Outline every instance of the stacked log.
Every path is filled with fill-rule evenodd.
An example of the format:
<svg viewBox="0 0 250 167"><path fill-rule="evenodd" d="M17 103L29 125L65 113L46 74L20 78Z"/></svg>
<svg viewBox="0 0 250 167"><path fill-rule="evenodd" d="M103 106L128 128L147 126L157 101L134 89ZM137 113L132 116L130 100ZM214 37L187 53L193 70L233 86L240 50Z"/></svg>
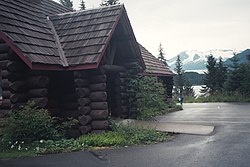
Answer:
<svg viewBox="0 0 250 167"><path fill-rule="evenodd" d="M90 83L89 87L90 93L89 97L91 102L90 105L91 110L89 114L92 119L91 125L92 131L92 133L97 133L104 130L108 129L109 124L107 120L108 116L108 111L107 94L106 90L107 86L106 81L107 83L107 75L102 72L98 73L97 71L96 73L92 74L90 80L91 83Z"/></svg>
<svg viewBox="0 0 250 167"><path fill-rule="evenodd" d="M115 86L116 104L115 108L117 116L121 118L127 118L129 116L128 107L128 96L126 90L126 86L127 74L124 72L119 72L115 82L116 88Z"/></svg>
<svg viewBox="0 0 250 167"><path fill-rule="evenodd" d="M75 71L74 74L75 92L77 100L77 104L78 118L79 124L78 131L81 133L78 135L83 135L89 133L91 130L91 123L92 119L89 114L91 110L90 105L90 101L91 103L89 96L90 92L89 87L89 82L88 75L86 72L80 71Z"/></svg>
<svg viewBox="0 0 250 167"><path fill-rule="evenodd" d="M25 84L27 88L26 94L21 95L24 97L27 97L28 100L33 101L38 108L46 108L48 103L48 99L47 94L48 96L48 90L49 78L45 72L41 73L31 72L30 74L25 81Z"/></svg>
<svg viewBox="0 0 250 167"><path fill-rule="evenodd" d="M25 78L25 73L27 69L26 65L23 63L13 51L9 49L7 45L2 41L0 41L0 58L1 76L2 100L3 98L2 103L0 106L0 122L2 122L3 122L4 117L8 114L10 109L15 106L24 102L26 102L27 98L27 96L24 82ZM2 124L3 123L0 123L0 129L2 125Z"/></svg>
<svg viewBox="0 0 250 167"><path fill-rule="evenodd" d="M7 64L9 63L9 59L8 54L9 49L7 45L1 41L0 44L0 64L1 76L1 80L2 98L2 104L0 106L0 118L4 118L6 114L7 114L11 107L10 98L10 91L9 87L10 81L9 83L8 76L9 74L7 70Z"/></svg>

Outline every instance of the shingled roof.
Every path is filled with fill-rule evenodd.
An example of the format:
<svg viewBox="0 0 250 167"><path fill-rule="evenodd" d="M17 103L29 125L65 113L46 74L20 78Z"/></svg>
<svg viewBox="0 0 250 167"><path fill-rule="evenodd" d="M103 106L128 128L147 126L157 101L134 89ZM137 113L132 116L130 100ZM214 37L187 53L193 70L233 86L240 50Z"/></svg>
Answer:
<svg viewBox="0 0 250 167"><path fill-rule="evenodd" d="M60 60L56 45L51 28L48 23L47 15L52 15L65 12L70 12L71 10L66 8L51 0L43 0L39 2L24 0L0 0L0 29L1 31L0 36L12 49L16 51L19 56L31 67L33 62L34 63L53 64L60 65Z"/></svg>
<svg viewBox="0 0 250 167"><path fill-rule="evenodd" d="M119 5L94 9L74 12L51 0L39 0L35 1L27 0L0 0L0 36L18 55L31 69L48 69L55 70L86 69L97 68L101 60L117 26L123 19L119 19L122 17L127 17L126 11L123 5ZM129 24L129 30L125 32L127 36L132 36L132 40L137 43L130 25L129 21L124 24ZM139 50L136 56L141 57Z"/></svg>
<svg viewBox="0 0 250 167"><path fill-rule="evenodd" d="M161 76L174 76L174 73L170 70L168 66L167 66L162 62L154 56L144 47L140 44L139 45L141 52L146 68L143 74L144 75Z"/></svg>

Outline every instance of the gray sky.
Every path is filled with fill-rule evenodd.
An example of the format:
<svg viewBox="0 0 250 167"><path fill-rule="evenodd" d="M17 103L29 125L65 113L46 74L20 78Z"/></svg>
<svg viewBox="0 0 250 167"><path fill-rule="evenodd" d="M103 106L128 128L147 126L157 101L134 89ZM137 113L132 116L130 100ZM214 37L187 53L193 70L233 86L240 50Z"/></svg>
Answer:
<svg viewBox="0 0 250 167"><path fill-rule="evenodd" d="M136 37L138 42L145 46L149 51L155 55L157 55L160 42L162 43L167 59L176 55L182 51L187 50L194 50L205 51L213 49L224 49L243 50L250 47L250 0L120 0L121 3L124 3ZM95 7L98 7L102 0L85 0L87 9ZM80 0L73 0L74 8L78 10Z"/></svg>

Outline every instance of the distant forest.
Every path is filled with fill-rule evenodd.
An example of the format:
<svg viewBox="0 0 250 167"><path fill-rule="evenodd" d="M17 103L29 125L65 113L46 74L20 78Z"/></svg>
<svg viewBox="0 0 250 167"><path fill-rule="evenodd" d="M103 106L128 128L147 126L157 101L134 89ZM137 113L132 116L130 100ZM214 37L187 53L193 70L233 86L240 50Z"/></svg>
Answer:
<svg viewBox="0 0 250 167"><path fill-rule="evenodd" d="M204 74L200 74L196 72L185 72L184 75L185 78L189 80L189 81L193 86L197 85L201 85L205 84L203 82L203 80L205 76Z"/></svg>

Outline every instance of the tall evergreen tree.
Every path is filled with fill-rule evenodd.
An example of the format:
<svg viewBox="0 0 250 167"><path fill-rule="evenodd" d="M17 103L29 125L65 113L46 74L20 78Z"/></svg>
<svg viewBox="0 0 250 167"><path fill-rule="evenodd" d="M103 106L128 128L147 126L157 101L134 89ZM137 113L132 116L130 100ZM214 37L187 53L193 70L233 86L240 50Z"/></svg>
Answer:
<svg viewBox="0 0 250 167"><path fill-rule="evenodd" d="M234 92L238 90L240 84L239 71L239 67L240 67L238 62L239 62L238 58L235 56L230 59L230 60L232 63L233 64L229 66L229 70L227 75L227 79L224 85L226 91L230 92Z"/></svg>
<svg viewBox="0 0 250 167"><path fill-rule="evenodd" d="M101 6L109 6L119 4L119 0L103 0L101 4Z"/></svg>
<svg viewBox="0 0 250 167"><path fill-rule="evenodd" d="M216 59L212 56L214 55L209 55L207 59L207 63L206 68L207 66L207 72L203 72L205 73L204 84L207 86L202 88L204 89L200 91L204 92L207 91L211 94L214 94L216 91L217 82L216 79L217 72L216 65Z"/></svg>
<svg viewBox="0 0 250 167"><path fill-rule="evenodd" d="M240 81L239 85L238 90L240 94L245 95L249 97L250 97L250 74L249 76L250 72L250 62L246 63L245 63L240 66L238 72L239 81Z"/></svg>
<svg viewBox="0 0 250 167"><path fill-rule="evenodd" d="M223 62L221 57L220 56L218 63L216 65L217 70L216 74L215 78L216 76L216 82L217 82L216 86L216 90L220 92L223 90L224 84L226 80L227 74L227 69L224 65L224 62Z"/></svg>
<svg viewBox="0 0 250 167"><path fill-rule="evenodd" d="M237 94L237 93L250 97L250 74L249 76L250 70L250 57L248 56L247 56L249 61L246 63L238 64L239 61L235 55L234 57L230 59L232 63L230 66L228 74L228 78L225 83L225 90L232 93Z"/></svg>
<svg viewBox="0 0 250 167"><path fill-rule="evenodd" d="M158 51L159 51L158 59L163 62L166 67L167 65L167 64L166 60L164 56L165 54L161 43L160 43Z"/></svg>
<svg viewBox="0 0 250 167"><path fill-rule="evenodd" d="M177 74L174 78L175 92L178 96L183 93L184 80L184 76L183 75L184 71L182 69L182 60L181 62L180 57L178 54L177 59L175 65L176 66L175 69L174 69Z"/></svg>
<svg viewBox="0 0 250 167"><path fill-rule="evenodd" d="M70 0L60 0L60 3L64 6L69 7L67 8L72 8L73 6L73 2Z"/></svg>
<svg viewBox="0 0 250 167"><path fill-rule="evenodd" d="M86 8L85 2L86 1L82 0L80 2L80 10L85 10Z"/></svg>

